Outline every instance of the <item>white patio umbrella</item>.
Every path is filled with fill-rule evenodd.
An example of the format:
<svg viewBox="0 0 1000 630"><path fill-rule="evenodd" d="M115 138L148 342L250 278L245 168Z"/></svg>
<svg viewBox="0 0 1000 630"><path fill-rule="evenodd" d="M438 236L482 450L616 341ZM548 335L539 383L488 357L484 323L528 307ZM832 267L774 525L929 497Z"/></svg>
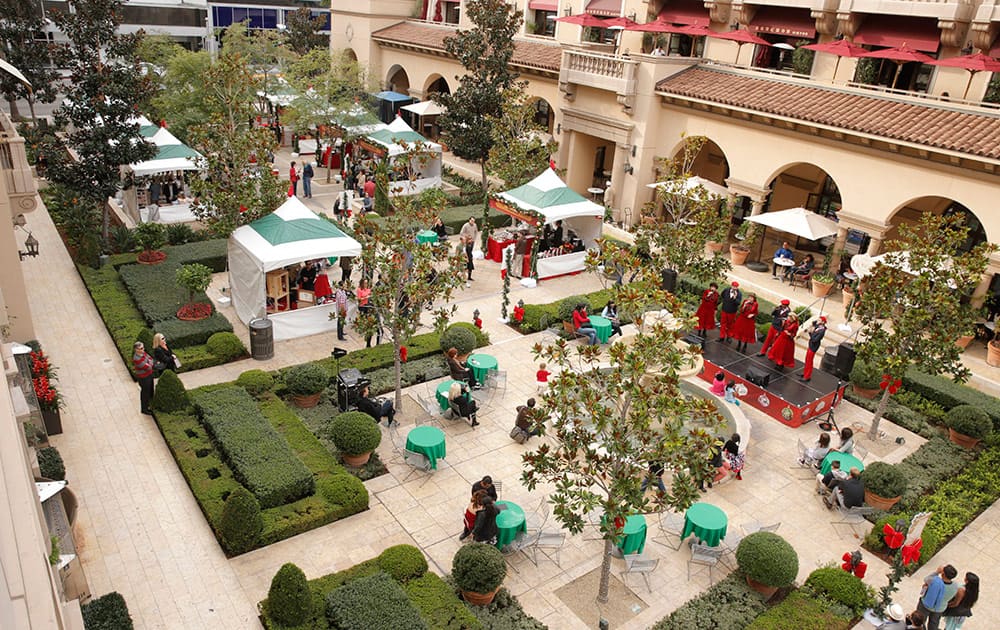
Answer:
<svg viewBox="0 0 1000 630"><path fill-rule="evenodd" d="M664 190L668 193L675 194L686 195L700 186L706 190L711 197L724 198L731 194L728 188L715 183L699 176L691 176L683 180L675 180L663 182L658 182L646 185L649 188L660 189Z"/></svg>
<svg viewBox="0 0 1000 630"><path fill-rule="evenodd" d="M837 223L812 211L800 207L780 211L764 213L747 217L747 220L811 240L817 240L837 233L838 228Z"/></svg>
<svg viewBox="0 0 1000 630"><path fill-rule="evenodd" d="M401 107L400 109L416 114L418 116L426 116L439 115L445 113L446 110L441 106L432 100L427 100Z"/></svg>

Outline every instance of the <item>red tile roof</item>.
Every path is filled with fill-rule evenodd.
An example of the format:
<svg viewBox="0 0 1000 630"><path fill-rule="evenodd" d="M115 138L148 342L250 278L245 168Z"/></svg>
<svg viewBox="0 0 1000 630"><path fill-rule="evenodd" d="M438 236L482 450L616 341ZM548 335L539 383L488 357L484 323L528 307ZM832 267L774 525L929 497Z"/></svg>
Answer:
<svg viewBox="0 0 1000 630"><path fill-rule="evenodd" d="M657 85L658 92L703 100L881 137L988 158L1000 159L1000 112L994 115L900 101L892 98L866 95L844 90L798 84L776 79L750 76L720 69L693 67L660 81Z"/></svg>
<svg viewBox="0 0 1000 630"><path fill-rule="evenodd" d="M377 40L421 47L437 51L445 51L444 38L455 35L456 29L412 22L403 22L375 31L371 37ZM561 62L562 51L560 45L516 39L512 64L534 69L558 72Z"/></svg>

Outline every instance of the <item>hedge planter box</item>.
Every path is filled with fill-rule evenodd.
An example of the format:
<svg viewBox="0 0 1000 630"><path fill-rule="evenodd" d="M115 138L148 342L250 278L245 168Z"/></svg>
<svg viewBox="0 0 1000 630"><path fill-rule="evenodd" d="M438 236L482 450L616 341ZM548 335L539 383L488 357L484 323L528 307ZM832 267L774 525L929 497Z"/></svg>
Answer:
<svg viewBox="0 0 1000 630"><path fill-rule="evenodd" d="M899 503L901 497L897 496L892 498L887 498L874 494L867 490L865 490L865 503L874 508L883 511L889 511L898 501Z"/></svg>
<svg viewBox="0 0 1000 630"><path fill-rule="evenodd" d="M881 390L876 388L877 389L871 389L859 387L858 385L852 384L853 391L860 397L870 400L875 398L879 394Z"/></svg>
<svg viewBox="0 0 1000 630"><path fill-rule="evenodd" d="M41 413L45 427L46 433L49 435L57 435L62 433L61 417L59 409L53 410L42 410Z"/></svg>
<svg viewBox="0 0 1000 630"><path fill-rule="evenodd" d="M949 428L949 438L951 442L967 449L974 449L980 441L979 439L971 437L955 431L954 429ZM46 422L46 426L48 429L48 422Z"/></svg>
<svg viewBox="0 0 1000 630"><path fill-rule="evenodd" d="M317 392L319 393L304 395L293 395L289 397L294 406L301 408L312 408L317 406L322 393L323 392Z"/></svg>
<svg viewBox="0 0 1000 630"><path fill-rule="evenodd" d="M749 587L763 596L765 601L767 601L771 599L779 589L779 587L771 587L756 581L749 577L745 578Z"/></svg>

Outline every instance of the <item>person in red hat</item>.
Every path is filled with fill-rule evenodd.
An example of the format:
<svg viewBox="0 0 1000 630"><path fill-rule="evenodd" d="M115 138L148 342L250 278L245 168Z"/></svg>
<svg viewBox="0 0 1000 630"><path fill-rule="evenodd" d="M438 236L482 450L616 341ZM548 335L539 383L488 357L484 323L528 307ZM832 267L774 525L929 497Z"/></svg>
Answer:
<svg viewBox="0 0 1000 630"><path fill-rule="evenodd" d="M715 329L716 325L715 321L720 297L717 284L713 281L707 289L703 291L700 304L696 312L697 321L696 328L702 338L707 338L707 331Z"/></svg>
<svg viewBox="0 0 1000 630"><path fill-rule="evenodd" d="M747 298L741 304L736 321L733 326L733 336L737 341L737 350L741 352L746 352L748 343L756 343L756 318L759 308L756 298L754 294L748 294Z"/></svg>
<svg viewBox="0 0 1000 630"><path fill-rule="evenodd" d="M805 357L805 365L803 373L800 377L802 381L807 382L811 381L811 376L813 369L813 363L815 354L818 350L827 330L826 326L827 320L826 316L820 316L814 323L809 332L808 348Z"/></svg>
<svg viewBox="0 0 1000 630"><path fill-rule="evenodd" d="M737 313L742 301L742 294L738 287L740 283L733 281L730 288L726 289L721 296L720 333L719 342L727 342L727 338L733 338L733 326L737 318Z"/></svg>
<svg viewBox="0 0 1000 630"><path fill-rule="evenodd" d="M795 338L798 332L799 325L797 316L792 311L786 319L781 332L768 354L768 358L775 363L778 370L781 371L785 367L794 367L794 362Z"/></svg>
<svg viewBox="0 0 1000 630"><path fill-rule="evenodd" d="M778 306L773 309L771 314L772 318L771 326L760 351L756 356L765 356L773 343L774 343L781 331L785 320L791 311L790 306L790 301L787 299L783 299Z"/></svg>

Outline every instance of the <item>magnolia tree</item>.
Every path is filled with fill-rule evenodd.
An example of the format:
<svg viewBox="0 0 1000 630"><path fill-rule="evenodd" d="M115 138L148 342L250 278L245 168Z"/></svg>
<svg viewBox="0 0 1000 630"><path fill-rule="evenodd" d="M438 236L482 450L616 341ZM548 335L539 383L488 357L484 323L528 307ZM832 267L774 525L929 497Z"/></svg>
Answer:
<svg viewBox="0 0 1000 630"><path fill-rule="evenodd" d="M520 84L504 93L502 109L499 114L491 119L493 145L490 149L486 167L489 175L500 180L505 189L515 188L532 180L548 167L550 158L558 149L558 145L547 133L547 129L537 123L535 106L529 99Z"/></svg>
<svg viewBox="0 0 1000 630"><path fill-rule="evenodd" d="M871 275L863 280L863 290L853 312L860 322L858 357L892 380L899 379L911 365L931 374L947 373L959 379L967 378L969 371L961 362L961 350L955 343L956 338L971 333L977 316L975 309L963 301L981 281L994 245L983 242L965 253L959 249L966 241L968 230L961 216L944 217L925 212L918 223L899 225L899 238L885 243L890 253L873 268ZM869 436L875 439L893 387L885 387L873 417Z"/></svg>
<svg viewBox="0 0 1000 630"><path fill-rule="evenodd" d="M587 515L599 516L604 543L598 601L607 602L612 552L626 517L668 509L682 512L697 499L699 481L710 475L710 449L723 422L712 400L686 395L680 391L678 373L690 364L695 352L679 341L683 330L659 323L643 328L633 340L613 344L603 357L600 347L569 344L562 340L547 346L535 345L534 356L554 366L556 374L536 411L535 419L549 439L524 456L523 480L530 491L540 484L553 484L549 496L555 519L571 533L580 533L588 523ZM622 311L638 312L652 304L670 311L681 323L683 306L672 296L660 290L658 272L640 266L635 281L614 291ZM663 464L670 478L668 490L649 498L640 486L651 462ZM551 419L551 428L546 430L540 419Z"/></svg>

